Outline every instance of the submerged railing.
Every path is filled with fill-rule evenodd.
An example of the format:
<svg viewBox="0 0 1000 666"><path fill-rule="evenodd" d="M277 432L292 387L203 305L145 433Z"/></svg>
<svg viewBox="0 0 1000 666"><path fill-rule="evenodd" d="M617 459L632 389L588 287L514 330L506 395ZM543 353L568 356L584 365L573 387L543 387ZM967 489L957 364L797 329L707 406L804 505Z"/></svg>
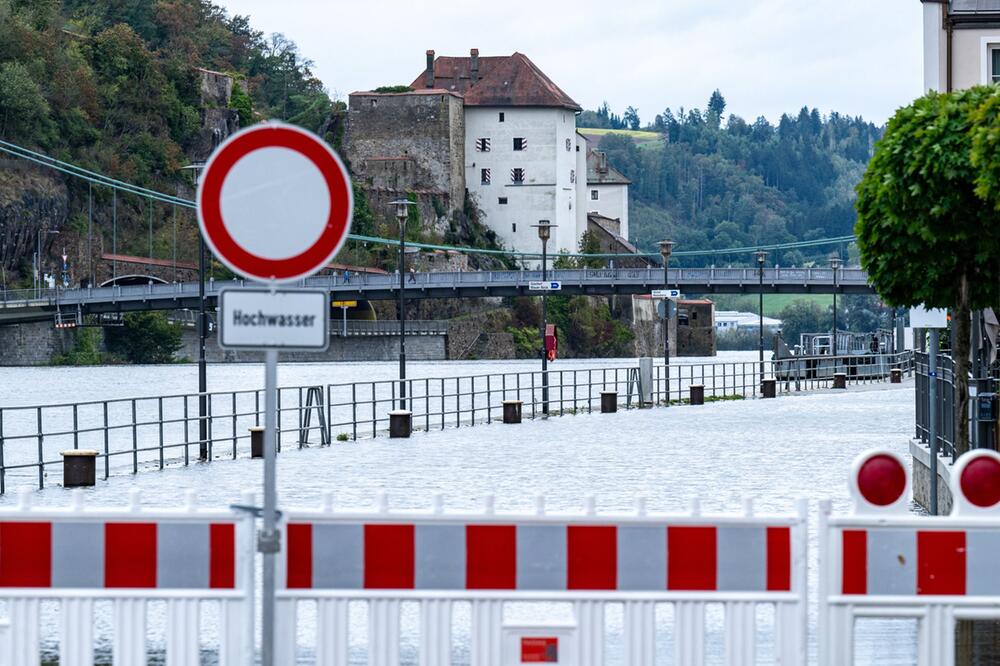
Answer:
<svg viewBox="0 0 1000 666"><path fill-rule="evenodd" d="M207 393L206 437L200 435L199 393L0 408L0 493L5 492L10 481L36 484L41 489L62 471L61 451L85 449L96 450L99 475L106 479L114 473L126 473L250 455L250 428L263 424L263 389ZM793 360L656 365L649 359L632 366L548 370L548 415L557 416L600 410L601 392L616 392L616 403L625 409L682 404L690 400L691 385L702 385L705 401L760 397L762 380L774 380L775 395L830 387L836 373L844 373L849 383L887 381L894 367L908 374L913 368L913 354L824 358L815 361ZM377 436L388 433L388 412L400 405L398 379L279 388L278 400L278 450ZM538 418L546 413L541 370L444 377L406 379L406 408L412 412L413 429L426 431L488 423L502 418L504 400L521 400L523 418Z"/></svg>

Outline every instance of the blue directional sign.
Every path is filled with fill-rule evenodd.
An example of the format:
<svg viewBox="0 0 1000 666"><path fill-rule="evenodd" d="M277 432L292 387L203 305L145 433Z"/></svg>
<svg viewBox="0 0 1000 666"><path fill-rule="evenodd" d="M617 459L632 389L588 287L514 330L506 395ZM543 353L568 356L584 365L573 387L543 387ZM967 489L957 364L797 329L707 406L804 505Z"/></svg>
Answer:
<svg viewBox="0 0 1000 666"><path fill-rule="evenodd" d="M531 281L529 284L529 291L561 291L561 281Z"/></svg>

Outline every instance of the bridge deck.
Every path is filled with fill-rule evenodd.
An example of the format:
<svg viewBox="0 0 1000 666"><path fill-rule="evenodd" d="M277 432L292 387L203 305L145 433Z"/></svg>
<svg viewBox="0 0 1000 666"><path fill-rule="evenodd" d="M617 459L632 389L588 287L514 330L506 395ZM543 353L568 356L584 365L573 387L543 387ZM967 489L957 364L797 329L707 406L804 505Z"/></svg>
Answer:
<svg viewBox="0 0 1000 666"><path fill-rule="evenodd" d="M192 308L198 306L198 282L70 289L28 290L0 292L0 324L44 319L59 308L81 309L85 313ZM678 268L669 270L668 283L688 294L737 293L832 293L863 294L873 293L864 270L855 268L840 269L836 276L831 268L765 268L762 282L755 268ZM403 285L409 299L448 298L470 298L539 295L529 289L529 282L541 280L541 271L509 271L449 272L416 273L407 275ZM561 295L616 295L643 294L663 286L663 269L623 269L565 269L547 271L547 279L562 281ZM340 275L316 276L300 282L300 286L328 289L337 300L389 300L398 297L399 275L355 274L347 281ZM242 280L210 280L205 291L212 306L221 289L244 285Z"/></svg>

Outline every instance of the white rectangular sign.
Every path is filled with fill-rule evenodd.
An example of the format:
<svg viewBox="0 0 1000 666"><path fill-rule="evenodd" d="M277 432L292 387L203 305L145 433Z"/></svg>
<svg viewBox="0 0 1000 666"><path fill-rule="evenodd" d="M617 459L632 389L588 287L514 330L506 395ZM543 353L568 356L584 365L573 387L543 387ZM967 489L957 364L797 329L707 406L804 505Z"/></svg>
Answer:
<svg viewBox="0 0 1000 666"><path fill-rule="evenodd" d="M654 298L668 298L675 299L680 297L680 291L676 289L661 289L657 290L653 290L650 295Z"/></svg>
<svg viewBox="0 0 1000 666"><path fill-rule="evenodd" d="M944 309L926 309L922 307L916 307L910 309L910 327L916 329L947 328L947 311Z"/></svg>
<svg viewBox="0 0 1000 666"><path fill-rule="evenodd" d="M561 281L531 281L529 284L529 291L557 291L561 290Z"/></svg>
<svg viewBox="0 0 1000 666"><path fill-rule="evenodd" d="M275 349L286 351L304 350L319 351L326 349L329 343L328 322L328 294L324 291L300 289L281 289L274 291L264 288L223 289L219 295L219 346L224 349L254 349L258 350Z"/></svg>

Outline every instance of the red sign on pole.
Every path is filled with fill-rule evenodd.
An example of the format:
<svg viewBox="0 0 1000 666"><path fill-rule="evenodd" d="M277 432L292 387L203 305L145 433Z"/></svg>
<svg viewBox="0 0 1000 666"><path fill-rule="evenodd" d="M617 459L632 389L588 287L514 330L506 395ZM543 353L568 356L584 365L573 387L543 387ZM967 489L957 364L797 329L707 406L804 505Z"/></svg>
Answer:
<svg viewBox="0 0 1000 666"><path fill-rule="evenodd" d="M353 209L353 196L348 172L337 154L318 136L295 126L278 123L263 123L238 132L221 144L208 161L199 183L197 198L197 211L202 234L214 254L233 271L247 278L263 281L289 282L311 275L329 263L348 235Z"/></svg>

